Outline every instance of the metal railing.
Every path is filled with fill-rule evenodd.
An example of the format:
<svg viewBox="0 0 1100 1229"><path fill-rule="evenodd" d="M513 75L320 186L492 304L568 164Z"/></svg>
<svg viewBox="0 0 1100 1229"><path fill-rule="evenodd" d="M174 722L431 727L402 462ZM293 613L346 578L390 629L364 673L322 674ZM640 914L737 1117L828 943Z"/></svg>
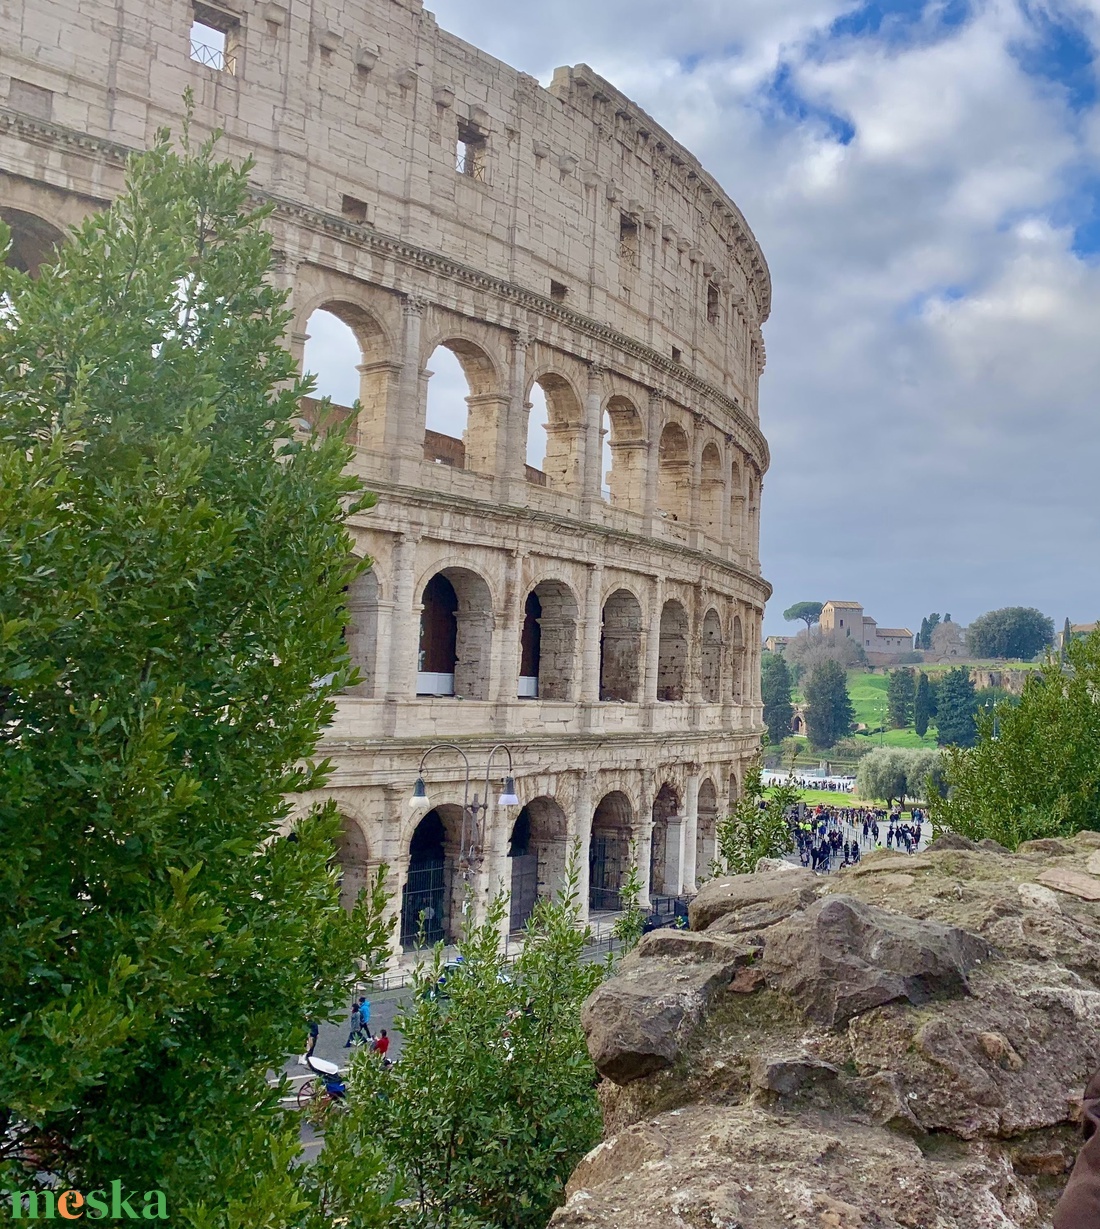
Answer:
<svg viewBox="0 0 1100 1229"><path fill-rule="evenodd" d="M190 43L190 59L214 70L233 74L235 67L235 59L225 51L192 39Z"/></svg>

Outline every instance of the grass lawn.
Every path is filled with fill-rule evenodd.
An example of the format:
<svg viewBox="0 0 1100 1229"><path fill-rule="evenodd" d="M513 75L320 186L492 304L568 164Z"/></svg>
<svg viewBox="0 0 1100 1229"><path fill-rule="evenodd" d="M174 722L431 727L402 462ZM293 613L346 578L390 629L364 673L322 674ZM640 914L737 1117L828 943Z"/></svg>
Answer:
<svg viewBox="0 0 1100 1229"><path fill-rule="evenodd" d="M811 807L819 804L829 807L885 807L885 800L868 800L852 795L826 790L806 789L801 791L801 800ZM902 815L909 812L908 806Z"/></svg>

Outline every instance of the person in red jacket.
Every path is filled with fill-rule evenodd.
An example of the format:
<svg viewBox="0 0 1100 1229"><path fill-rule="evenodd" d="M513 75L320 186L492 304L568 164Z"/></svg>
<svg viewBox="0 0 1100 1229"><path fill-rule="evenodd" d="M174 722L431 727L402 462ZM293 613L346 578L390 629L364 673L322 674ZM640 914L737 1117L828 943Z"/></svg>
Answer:
<svg viewBox="0 0 1100 1229"><path fill-rule="evenodd" d="M1055 1210L1053 1221L1055 1229L1096 1229L1100 1224L1100 1072L1096 1072L1086 1088L1083 1103L1083 1123L1085 1142L1078 1156L1066 1188Z"/></svg>
<svg viewBox="0 0 1100 1229"><path fill-rule="evenodd" d="M378 1037L373 1040L372 1049L380 1055L381 1059L385 1062L390 1042L386 1029L381 1029Z"/></svg>

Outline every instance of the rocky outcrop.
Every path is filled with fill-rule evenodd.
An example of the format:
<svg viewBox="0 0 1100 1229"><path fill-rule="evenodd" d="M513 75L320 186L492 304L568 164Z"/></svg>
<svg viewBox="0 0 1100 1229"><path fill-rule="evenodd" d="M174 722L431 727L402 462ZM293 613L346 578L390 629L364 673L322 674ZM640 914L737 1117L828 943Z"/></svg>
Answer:
<svg viewBox="0 0 1100 1229"><path fill-rule="evenodd" d="M585 1007L590 1050L601 1075L607 1139L577 1169L553 1224L561 1229L589 1226L862 1229L1043 1229L1075 1155L1080 1094L1100 1059L1100 834L1085 833L1071 840L1030 842L1016 853L946 835L917 857L878 852L852 870L821 878L798 869L711 880L691 903L692 932L651 934Z"/></svg>

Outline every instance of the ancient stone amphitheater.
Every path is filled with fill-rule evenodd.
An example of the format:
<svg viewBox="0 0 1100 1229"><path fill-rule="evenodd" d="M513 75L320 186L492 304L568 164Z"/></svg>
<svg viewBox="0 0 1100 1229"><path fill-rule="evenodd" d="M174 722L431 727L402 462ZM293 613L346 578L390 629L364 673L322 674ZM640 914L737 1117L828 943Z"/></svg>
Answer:
<svg viewBox="0 0 1100 1229"><path fill-rule="evenodd" d="M549 88L441 30L419 0L222 0L44 0L0 7L0 213L14 230L13 260L32 271L74 222L109 203L123 183L124 161L163 125L179 127L184 91L194 91L196 128L223 128L226 155L254 157L256 197L275 203L270 224L295 321L289 345L302 358L318 310L339 318L354 334L359 395L354 466L379 503L352 526L358 550L377 561L349 595L348 643L363 680L343 699L323 746L337 765L329 788L346 820L342 855L349 894L373 864L386 861L402 923L394 943L409 942L421 917L431 936L455 936L464 877L482 892L500 880L512 889L512 924L560 881L569 844L579 840L584 898L594 912L612 911L633 848L648 897L692 891L698 866L710 861L716 813L735 797L761 730L758 676L762 608L769 592L758 565L759 504L769 454L757 420L770 285L765 261L738 208L693 156L627 98L585 66L557 70ZM491 805L464 820L465 774L454 751L432 754L424 773L430 810L408 807L423 751L440 740L461 745L482 799L489 755L494 796L511 753L520 809ZM439 431L427 414L432 357L441 347L459 362L468 388L458 427ZM326 428L316 402L305 403L302 430Z"/></svg>

